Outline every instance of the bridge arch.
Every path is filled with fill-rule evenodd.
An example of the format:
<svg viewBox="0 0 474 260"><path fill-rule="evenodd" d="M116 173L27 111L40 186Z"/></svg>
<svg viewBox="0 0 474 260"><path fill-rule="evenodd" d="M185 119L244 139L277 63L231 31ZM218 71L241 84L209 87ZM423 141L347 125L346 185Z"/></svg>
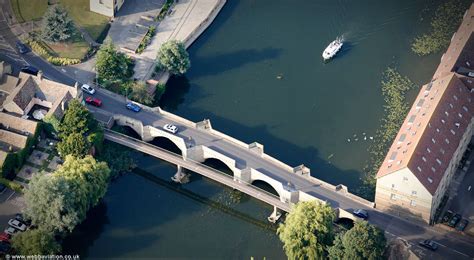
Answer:
<svg viewBox="0 0 474 260"><path fill-rule="evenodd" d="M158 128L151 126L145 126L144 129L144 136L143 140L149 142L149 141L160 140L169 146L171 145L171 143L175 146L180 150L180 154L185 158L187 157L187 147L185 142L183 138L177 135L170 133ZM169 141L164 141L164 140L168 140Z"/></svg>
<svg viewBox="0 0 474 260"><path fill-rule="evenodd" d="M281 197L281 196L277 189L274 187L269 183L263 180L259 179L255 179L251 181L251 185L268 192L276 196Z"/></svg>
<svg viewBox="0 0 474 260"><path fill-rule="evenodd" d="M150 141L148 142L150 143L161 148L173 153L178 154L182 156L184 154L183 153L180 147L179 147L170 139L166 137L162 136L156 136Z"/></svg>
<svg viewBox="0 0 474 260"><path fill-rule="evenodd" d="M209 157L210 158L206 158L202 163L221 172L225 173L225 174L230 176L234 176L234 172L232 170L226 163L221 160L217 158Z"/></svg>

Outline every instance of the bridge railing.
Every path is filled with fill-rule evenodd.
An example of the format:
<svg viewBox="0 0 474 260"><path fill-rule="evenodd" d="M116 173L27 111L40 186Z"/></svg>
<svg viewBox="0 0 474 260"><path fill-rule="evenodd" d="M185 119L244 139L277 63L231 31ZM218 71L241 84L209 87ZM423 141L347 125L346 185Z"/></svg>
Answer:
<svg viewBox="0 0 474 260"><path fill-rule="evenodd" d="M112 134L120 136L125 138L136 143L139 143L146 146L175 157L177 159L182 160L193 163L199 166L221 175L229 180L235 181L241 184L244 184L251 187L258 192L266 195L279 201L281 201L279 196L260 188L256 186L251 183L245 181L238 177L234 176L229 176L228 174L197 161L193 160L189 158L184 159L181 155L143 141L129 136L109 129L104 128L104 132L108 132ZM281 202L287 204L289 208L293 207L294 203L288 202ZM187 168L181 165L180 166L187 169ZM191 168L187 170L193 171ZM230 187L233 188L235 187Z"/></svg>

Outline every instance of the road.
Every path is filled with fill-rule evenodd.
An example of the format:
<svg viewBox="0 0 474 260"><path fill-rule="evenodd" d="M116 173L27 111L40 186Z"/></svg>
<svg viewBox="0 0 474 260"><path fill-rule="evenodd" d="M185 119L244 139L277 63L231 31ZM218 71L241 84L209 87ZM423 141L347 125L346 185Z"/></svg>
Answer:
<svg viewBox="0 0 474 260"><path fill-rule="evenodd" d="M171 119L152 112L143 110L139 113L135 113L125 108L125 99L112 96L99 89L95 96L103 101L102 109L108 113L121 114L141 120L146 124L160 127L167 123L173 123L181 129L178 135L188 140L191 136L193 145L205 145L211 148L222 152L236 160L238 168L252 167L283 183L291 182L296 188L330 203L334 206L350 211L356 208L363 208L369 211L369 221L385 230L388 236L398 237L407 241L422 258L445 259L457 258L462 259L474 259L474 238L463 236L454 232L440 231L425 224L416 224L385 214L324 187L313 182L309 182L306 178L290 173L271 162L262 158L235 144L212 135L205 131L193 128L189 128ZM72 86L76 81L31 52L25 55L14 54L16 38L9 29L5 21L0 18L0 42L5 43L0 46L0 59L4 59L11 63L16 70L26 63L41 69L47 78ZM418 247L417 243L423 239L433 239L440 244L440 249L434 253ZM89 107L92 112L98 112L96 108Z"/></svg>

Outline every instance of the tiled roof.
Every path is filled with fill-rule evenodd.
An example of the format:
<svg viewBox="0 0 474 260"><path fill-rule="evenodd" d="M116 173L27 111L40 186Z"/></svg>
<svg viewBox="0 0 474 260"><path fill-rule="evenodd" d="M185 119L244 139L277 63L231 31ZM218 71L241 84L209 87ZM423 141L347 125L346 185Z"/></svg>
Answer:
<svg viewBox="0 0 474 260"><path fill-rule="evenodd" d="M23 110L27 107L31 100L35 95L36 89L36 85L34 81L31 77L30 77L25 80L26 81L21 82L19 86L11 93L7 99L8 100L9 98Z"/></svg>
<svg viewBox="0 0 474 260"><path fill-rule="evenodd" d="M37 122L25 119L11 115L1 112L0 113L0 124L1 128L6 130L13 131L20 133L28 133L28 135L32 135L36 132Z"/></svg>
<svg viewBox="0 0 474 260"><path fill-rule="evenodd" d="M474 45L473 31L474 25L474 3L466 13L459 29L452 39L452 41L430 83L423 86L420 91L384 160L377 174L377 179L407 167L419 180L431 194L435 193L468 125L474 116L474 95L464 83L467 78L453 72L461 64L471 64L474 68L474 62L472 53Z"/></svg>

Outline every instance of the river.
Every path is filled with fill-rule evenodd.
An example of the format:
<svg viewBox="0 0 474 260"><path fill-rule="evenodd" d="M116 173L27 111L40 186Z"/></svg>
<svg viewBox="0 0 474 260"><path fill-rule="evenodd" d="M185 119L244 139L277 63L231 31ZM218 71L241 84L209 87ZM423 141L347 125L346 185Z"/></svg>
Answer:
<svg viewBox="0 0 474 260"><path fill-rule="evenodd" d="M230 0L210 27L189 49L192 67L185 77L171 79L162 101L162 108L194 121L210 118L214 128L248 143L255 141L264 144L267 153L292 166L303 164L311 168L312 175L334 184L344 184L354 191L360 184L361 172L368 158L367 149L383 115L383 101L380 89L381 74L389 66L394 66L418 85L430 80L441 55L420 58L410 52L410 43L414 36L426 30L432 8L436 3L431 0L350 1L346 0L304 0L284 1ZM138 173L126 175L111 184L103 203L91 212L87 221L77 228L64 245L64 251L92 258L184 257L188 258L249 259L251 255L259 259L284 259L284 252L273 227L264 221L271 211L270 207L243 195L239 202L232 201L232 190L194 175L191 183L182 186L172 185L167 181L176 172L175 167L146 156L137 155L141 169ZM327 63L322 62L321 51L339 35L345 38L345 46L335 59ZM416 90L407 97L412 102Z"/></svg>

